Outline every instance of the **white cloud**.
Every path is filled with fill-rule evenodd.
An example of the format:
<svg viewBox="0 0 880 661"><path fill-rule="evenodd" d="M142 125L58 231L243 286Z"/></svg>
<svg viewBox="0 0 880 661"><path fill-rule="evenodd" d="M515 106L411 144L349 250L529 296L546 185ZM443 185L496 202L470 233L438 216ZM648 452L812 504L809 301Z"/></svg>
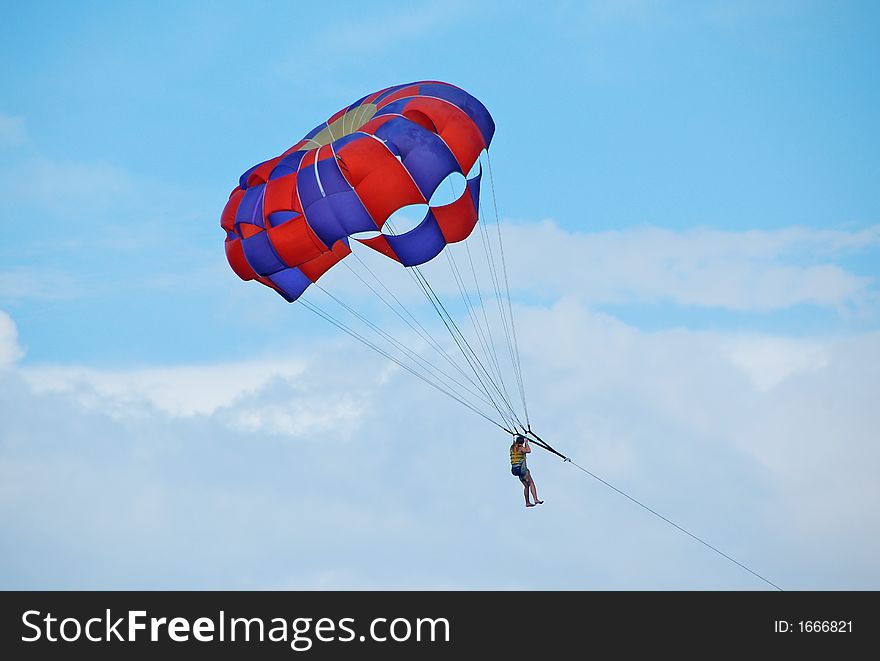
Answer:
<svg viewBox="0 0 880 661"><path fill-rule="evenodd" d="M648 227L590 233L568 232L551 221L536 223L507 225L504 229L504 248L511 291L515 296L532 295L547 303L562 297L576 295L589 304L672 304L684 307L732 310L743 313L782 310L803 304L824 307L839 313L868 310L877 300L876 284L873 278L847 270L840 262L847 257L880 249L880 225L857 230L822 231L796 227L778 230L735 232L706 229L679 231ZM376 281L389 287L399 299L410 305L427 305L424 294L402 271L397 263L356 244L354 250L371 270L367 271L355 257L326 273L320 284L349 302L357 295L360 304L380 306L377 295L372 295L362 281L370 282L384 297L391 299ZM449 252L474 303L478 304L471 267L472 262L485 298L493 288L481 236L478 229L466 244L451 245ZM419 267L437 292L459 299L460 292L445 255ZM489 226L498 273L501 278L500 254L494 226Z"/></svg>
<svg viewBox="0 0 880 661"><path fill-rule="evenodd" d="M40 366L23 368L21 373L36 393L68 393L85 406L103 406L112 401L111 411L120 416L141 410L144 405L149 405L166 414L177 417L212 414L222 407L228 406L246 394L256 392L275 379L294 380L305 372L305 364L302 359L291 358L278 361L255 361L197 366L189 365L121 370L102 370L73 366Z"/></svg>
<svg viewBox="0 0 880 661"><path fill-rule="evenodd" d="M22 357L24 353L18 343L18 334L16 326L11 317L0 309L0 370L11 367Z"/></svg>
<svg viewBox="0 0 880 661"><path fill-rule="evenodd" d="M796 339L769 337L735 337L728 342L725 350L732 364L743 370L758 390L765 391L770 390L794 375L821 370L829 364L829 349L821 343Z"/></svg>
<svg viewBox="0 0 880 661"><path fill-rule="evenodd" d="M316 432L325 433L331 432L341 437L348 437L363 419L366 407L360 398L340 393L319 392L313 395L299 392L297 397L283 401L266 402L264 398L250 398L250 401L242 402L241 411L227 412L223 417L229 420L231 427L246 433L266 433L300 439L307 439L313 436Z"/></svg>
<svg viewBox="0 0 880 661"><path fill-rule="evenodd" d="M0 403L6 412L0 436L0 522L5 532L3 586L155 587L420 588L762 587L748 575L571 467L537 451L530 461L546 504L539 515L521 508L521 492L506 469L506 437L405 373L342 341L302 348L279 360L217 365L105 370L78 367L18 366L0 381ZM533 424L548 440L594 472L787 588L870 588L880 585L875 559L880 550L878 517L880 454L875 436L880 419L870 400L880 385L880 334L825 340L678 330L645 333L569 298L549 308L519 307L521 347ZM527 576L514 571L513 558L531 563ZM468 560L460 556L461 539L468 539ZM4 337L15 336L8 317Z"/></svg>
<svg viewBox="0 0 880 661"><path fill-rule="evenodd" d="M847 271L833 260L852 252L874 250L880 245L880 225L857 231L817 231L801 228L762 231L732 232L708 229L676 231L649 227L591 233L569 233L548 220L540 225L515 225L509 229L508 240L511 264L534 264L536 255L553 257L540 268L511 269L513 287L534 292L577 293L594 303L674 303L679 305L724 308L741 311L756 311L782 309L801 304L832 306L863 303L870 295L871 279Z"/></svg>
<svg viewBox="0 0 880 661"><path fill-rule="evenodd" d="M21 367L19 373L36 395L59 394L85 410L120 420L149 418L158 414L174 418L190 418L198 416L215 416L217 421L229 429L251 434L267 434L302 439L315 433L331 431L343 437L355 429L364 416L366 408L363 395L353 391L328 390L321 372L335 361L329 357L321 362L294 355L277 358L202 365L185 365L121 369L99 369L76 366L42 365ZM387 379L387 370L379 370L373 377L378 385Z"/></svg>
<svg viewBox="0 0 880 661"><path fill-rule="evenodd" d="M870 402L880 387L880 333L825 340L674 330L649 333L640 332L606 315L593 315L571 301L554 306L548 316L538 310L521 310L525 328L533 329L523 342L530 350L529 362L537 368L537 408L554 419L575 415L575 428L584 427L583 453L593 455L592 438L597 434L604 447L613 439L633 452L631 464L605 463L602 453L592 457L605 472L621 479L634 473L647 477L645 464L657 444L678 456L683 444L742 450L757 460L767 482L761 487L776 492L787 508L782 525L796 521L811 544L832 545L835 534L858 537L859 555L880 552L880 524L869 514L880 505L880 485L873 476L880 470L880 448L875 439L880 426L880 411ZM703 467L684 458L691 471L702 471ZM744 468L731 468L730 479Z"/></svg>
<svg viewBox="0 0 880 661"><path fill-rule="evenodd" d="M0 113L0 146L16 146L24 144L27 140L27 133L24 119L20 117L9 116Z"/></svg>

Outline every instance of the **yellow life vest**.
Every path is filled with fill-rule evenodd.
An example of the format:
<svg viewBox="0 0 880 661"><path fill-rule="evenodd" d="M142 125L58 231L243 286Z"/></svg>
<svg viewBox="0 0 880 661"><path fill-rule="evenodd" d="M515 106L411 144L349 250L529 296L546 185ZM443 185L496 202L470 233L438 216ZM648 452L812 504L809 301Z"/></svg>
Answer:
<svg viewBox="0 0 880 661"><path fill-rule="evenodd" d="M523 462L525 458L525 453L515 444L513 444L510 449L510 455L511 465L515 465L519 464Z"/></svg>

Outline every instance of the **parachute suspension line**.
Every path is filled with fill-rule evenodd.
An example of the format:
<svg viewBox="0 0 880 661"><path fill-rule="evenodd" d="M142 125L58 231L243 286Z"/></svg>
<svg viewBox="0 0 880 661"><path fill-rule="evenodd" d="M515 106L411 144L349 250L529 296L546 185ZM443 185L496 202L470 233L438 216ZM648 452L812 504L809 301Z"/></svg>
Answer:
<svg viewBox="0 0 880 661"><path fill-rule="evenodd" d="M451 384L443 382L443 377L454 383L485 403L491 405L491 403L478 393L476 393L443 370L427 360L423 358L347 304L315 282L315 287L321 291L340 306L359 319L366 325L405 355L406 355L428 373L445 386L451 388Z"/></svg>
<svg viewBox="0 0 880 661"><path fill-rule="evenodd" d="M481 390L492 403L492 405L501 418L508 426L512 426L508 417L496 401L487 385L462 345L461 342L449 324L452 321L446 319L434 300L429 293L427 282L420 278L407 266L406 271L421 290L441 319L468 365L476 377Z"/></svg>
<svg viewBox="0 0 880 661"><path fill-rule="evenodd" d="M449 245L444 249L447 259L456 281L460 293L466 304L468 313L487 362L493 371L504 392L505 399L509 402L511 400L498 359L497 353L480 291L473 262L470 256L468 242L464 242L467 249L472 273L486 326L484 331L479 316L476 311L456 261L453 246ZM455 188L450 178L449 183L453 199L457 199Z"/></svg>
<svg viewBox="0 0 880 661"><path fill-rule="evenodd" d="M646 505L587 469L555 450L547 444L529 427L528 433L539 446L563 458L564 462L569 463L642 508L713 551L779 591L784 591L779 586L702 539Z"/></svg>
<svg viewBox="0 0 880 661"><path fill-rule="evenodd" d="M511 399L506 387L502 374L496 363L492 359L492 355L488 346L486 338L482 328L478 323L478 319L474 312L472 303L458 268L451 253L451 247L447 246L445 250L446 256L460 293L461 297L465 301L468 314L477 339L487 364L500 385L504 395L505 401L509 402Z"/></svg>
<svg viewBox="0 0 880 661"><path fill-rule="evenodd" d="M479 359L436 293L418 267L405 267L411 277L421 290L440 318L470 368L474 373L483 391L492 402L496 410L509 427L523 426L519 422L518 417ZM492 389L497 393L507 412L505 413L493 394ZM385 223L394 234L394 226L389 222Z"/></svg>
<svg viewBox="0 0 880 661"><path fill-rule="evenodd" d="M512 346L511 332L508 328L508 320L505 314L495 262L494 253L493 253L487 230L484 223L478 223L480 227L484 253L486 257L495 294L495 299L511 362L512 368L516 374L516 365L514 352ZM482 200L480 203L480 218L485 217L482 211ZM524 428L525 426L519 425Z"/></svg>
<svg viewBox="0 0 880 661"><path fill-rule="evenodd" d="M516 426L518 420L509 403L504 399L503 395L486 370L449 313L419 268L416 266L407 268L414 276L443 322L456 344L480 382L484 383L484 379L492 386L507 409L507 414L503 411L488 387L484 385L484 389L494 404L497 411L509 426Z"/></svg>
<svg viewBox="0 0 880 661"><path fill-rule="evenodd" d="M421 272L417 267L406 268L413 279L423 292L446 327L450 335L467 363L482 386L485 393L493 402L496 409L507 424L511 425L510 413L505 413L494 397L486 381L493 385L485 369L476 358L473 351L468 352L464 347L470 347L455 323Z"/></svg>
<svg viewBox="0 0 880 661"><path fill-rule="evenodd" d="M506 262L504 250L496 195L495 191L493 169L492 170L491 158L487 149L486 153L488 166L490 177L490 186L492 191L493 203L496 219L496 225L501 256L502 269L504 277L507 297L508 308L513 336L513 344L515 352L516 362L516 371L527 424L530 425L528 415L524 383L522 372L514 319L510 293L509 280L506 267Z"/></svg>
<svg viewBox="0 0 880 661"><path fill-rule="evenodd" d="M508 433L513 433L510 429L491 418L483 412L409 367L368 340L355 331L351 329L315 304L300 297L299 302L308 309L314 313L375 351L398 365L437 390L457 401L484 419Z"/></svg>
<svg viewBox="0 0 880 661"><path fill-rule="evenodd" d="M480 305L481 310L493 356L494 363L499 374L502 372L497 352L482 293L480 284L477 278L476 269L468 243L464 243L475 287L476 292Z"/></svg>
<svg viewBox="0 0 880 661"><path fill-rule="evenodd" d="M476 388L481 388L452 358L433 336L429 332L402 303L399 299L375 274L354 250L352 254L370 275L375 282L380 285L391 298L396 302L398 307L411 319L412 323L362 276L345 261L340 262L353 274L405 323L423 339L465 379Z"/></svg>

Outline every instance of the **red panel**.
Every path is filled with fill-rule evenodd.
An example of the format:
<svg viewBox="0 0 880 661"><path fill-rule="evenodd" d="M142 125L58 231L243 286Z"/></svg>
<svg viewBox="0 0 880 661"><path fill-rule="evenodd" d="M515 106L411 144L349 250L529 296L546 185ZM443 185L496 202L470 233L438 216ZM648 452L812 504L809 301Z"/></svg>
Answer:
<svg viewBox="0 0 880 661"><path fill-rule="evenodd" d="M454 243L466 239L472 232L478 219L478 213L474 206L470 190L466 187L464 193L459 199L448 205L430 208L447 243Z"/></svg>
<svg viewBox="0 0 880 661"><path fill-rule="evenodd" d="M411 110L407 108L403 113L404 117L433 133L439 133L438 129L430 118L425 114L419 110Z"/></svg>
<svg viewBox="0 0 880 661"><path fill-rule="evenodd" d="M399 99L420 94L419 93L420 85L413 85L403 88L382 99L377 108L381 108Z"/></svg>
<svg viewBox="0 0 880 661"><path fill-rule="evenodd" d="M396 261L400 261L388 242L384 236L379 236L367 239L356 239L361 243L379 252Z"/></svg>
<svg viewBox="0 0 880 661"><path fill-rule="evenodd" d="M344 115L347 109L348 108L343 108L330 117L327 121L326 124L331 124L338 119Z"/></svg>
<svg viewBox="0 0 880 661"><path fill-rule="evenodd" d="M276 227L267 230L271 244L282 261L290 267L298 266L328 251L326 247L308 225L304 218L300 217L284 223Z"/></svg>
<svg viewBox="0 0 880 661"><path fill-rule="evenodd" d="M410 175L399 161L389 154L391 162L384 167L377 167L364 178L359 186L354 188L359 198L380 230L391 214L402 207L414 204L427 204L426 200L413 181Z"/></svg>
<svg viewBox="0 0 880 661"><path fill-rule="evenodd" d="M367 211L376 223L379 228L393 212L402 207L412 204L423 204L427 202L400 161L380 142L372 138L364 138L345 145L338 153L341 168L346 178L357 194Z"/></svg>
<svg viewBox="0 0 880 661"><path fill-rule="evenodd" d="M238 231L242 238L249 238L255 235L264 231L264 229L260 227L250 223L239 223Z"/></svg>
<svg viewBox="0 0 880 661"><path fill-rule="evenodd" d="M371 171L376 164L383 165L389 164L391 160L397 160L382 143L373 138L363 137L363 138L351 141L336 152L339 164L349 184L354 187L358 186Z"/></svg>
<svg viewBox="0 0 880 661"><path fill-rule="evenodd" d="M306 153L299 165L298 170L301 170L314 165L317 151L316 149L312 149Z"/></svg>
<svg viewBox="0 0 880 661"><path fill-rule="evenodd" d="M258 277L246 260L240 238L234 238L225 240L225 250L228 262L235 273L243 280L252 280Z"/></svg>
<svg viewBox="0 0 880 661"><path fill-rule="evenodd" d="M221 215L221 227L229 231L234 231L235 218L240 202L246 191L237 186L231 193L227 203Z"/></svg>
<svg viewBox="0 0 880 661"><path fill-rule="evenodd" d="M269 176L282 157L280 156L260 164L249 176L247 182L248 188L259 183L264 183L268 181Z"/></svg>
<svg viewBox="0 0 880 661"><path fill-rule="evenodd" d="M263 206L263 212L267 218L269 214L279 211L294 211L301 212L301 210L296 190L296 173L292 173L270 181L266 185Z"/></svg>
<svg viewBox="0 0 880 661"><path fill-rule="evenodd" d="M326 272L345 257L352 252L350 249L343 241L337 241L332 250L324 253L319 256L300 265L299 268L312 282L316 282Z"/></svg>
<svg viewBox="0 0 880 661"><path fill-rule="evenodd" d="M468 115L453 105L444 101L430 98L415 98L408 103L402 114L414 121L418 121L416 113L427 116L437 128L438 134L444 141L453 153L462 170L467 173L473 165L481 152L486 147L483 138L478 128Z"/></svg>
<svg viewBox="0 0 880 661"><path fill-rule="evenodd" d="M325 145L316 149L317 153L317 161L325 160L334 156L332 147L331 149L329 145Z"/></svg>
<svg viewBox="0 0 880 661"><path fill-rule="evenodd" d="M373 103L374 100L380 96L390 88L387 87L370 95L364 100L363 104L369 103Z"/></svg>
<svg viewBox="0 0 880 661"><path fill-rule="evenodd" d="M385 123L395 117L395 115L382 115L374 117L360 127L357 131L374 135L376 130Z"/></svg>

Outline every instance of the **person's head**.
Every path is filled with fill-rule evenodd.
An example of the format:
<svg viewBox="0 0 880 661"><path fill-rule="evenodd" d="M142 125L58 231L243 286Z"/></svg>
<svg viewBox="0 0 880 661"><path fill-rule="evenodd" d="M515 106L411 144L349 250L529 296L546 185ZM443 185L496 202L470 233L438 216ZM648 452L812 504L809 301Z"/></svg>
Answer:
<svg viewBox="0 0 880 661"><path fill-rule="evenodd" d="M525 440L526 440L524 436L517 434L515 437L514 441L514 445L521 446L524 444Z"/></svg>

